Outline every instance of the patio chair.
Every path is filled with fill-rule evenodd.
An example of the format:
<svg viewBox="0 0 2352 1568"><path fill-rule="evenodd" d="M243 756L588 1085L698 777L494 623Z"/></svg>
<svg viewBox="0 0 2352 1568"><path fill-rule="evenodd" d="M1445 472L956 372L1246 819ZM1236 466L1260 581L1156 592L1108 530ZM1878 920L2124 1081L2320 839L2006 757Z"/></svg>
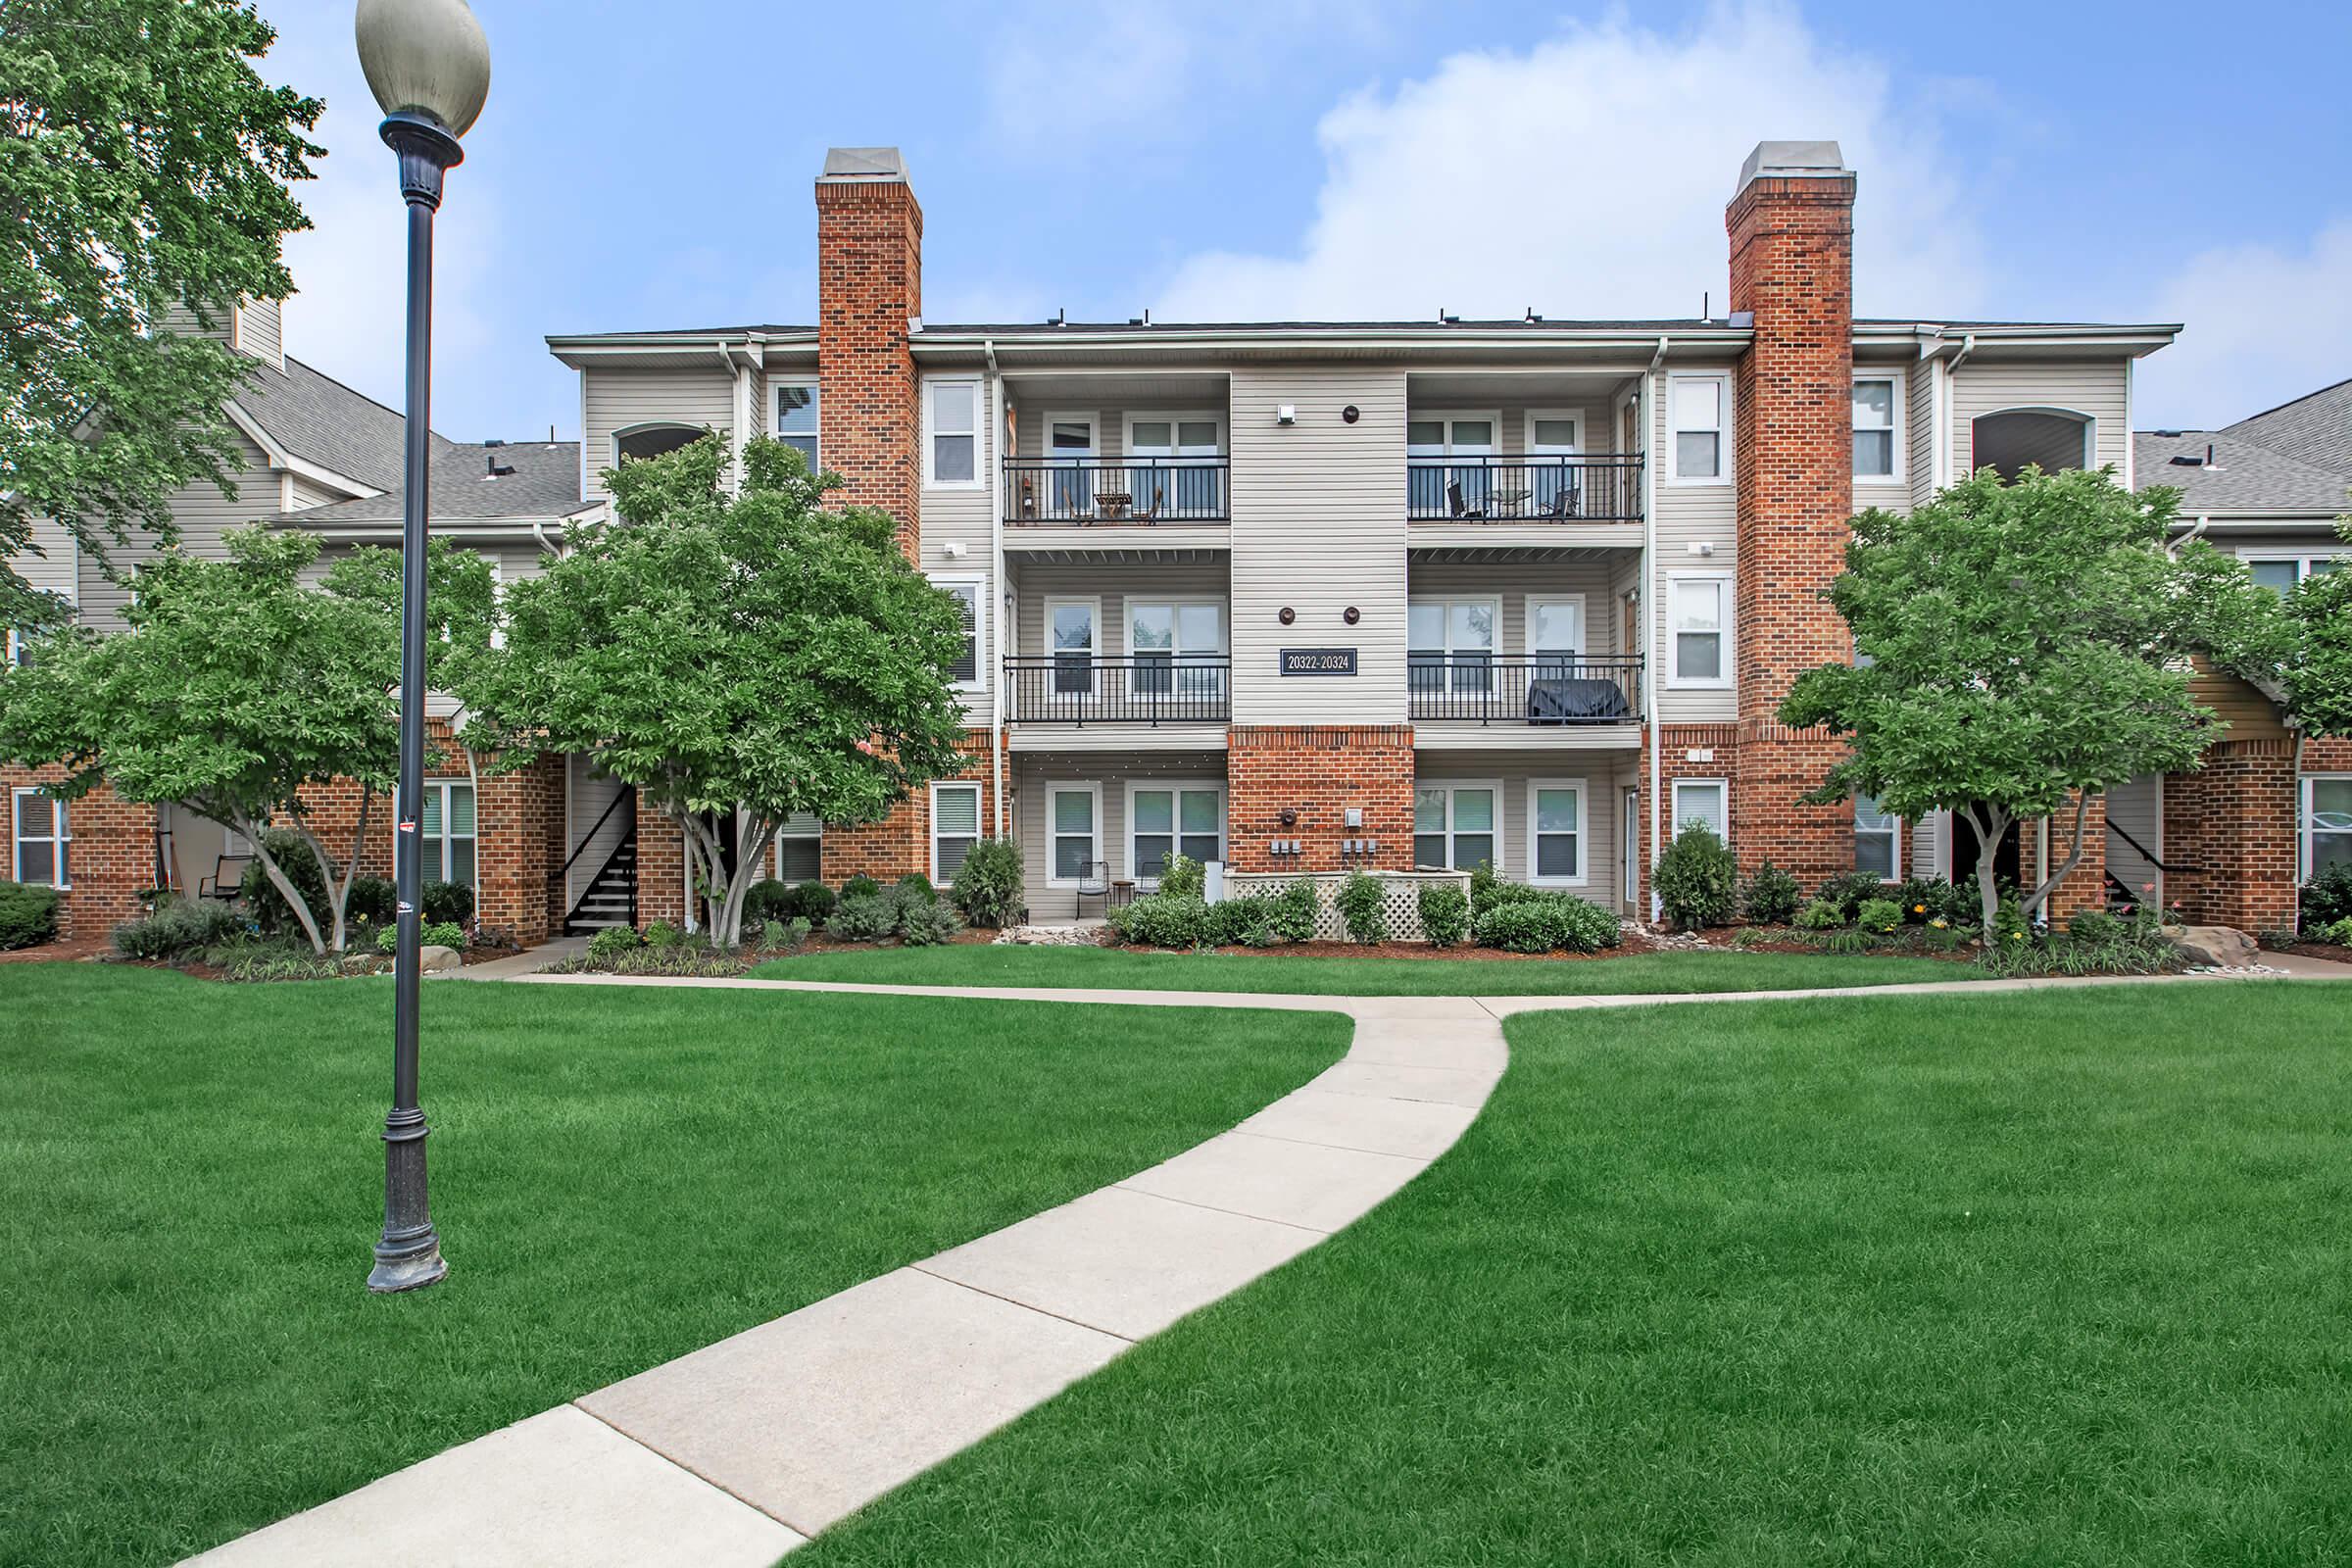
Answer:
<svg viewBox="0 0 2352 1568"><path fill-rule="evenodd" d="M239 896L246 867L252 857L221 855L217 859L215 872L211 876L200 878L199 899L229 902Z"/></svg>
<svg viewBox="0 0 2352 1568"><path fill-rule="evenodd" d="M1486 516L1485 509L1469 507L1465 499L1462 486L1458 478L1447 481L1446 494L1451 516L1458 520L1483 520Z"/></svg>
<svg viewBox="0 0 2352 1568"><path fill-rule="evenodd" d="M1134 520L1147 523L1156 521L1159 509L1164 500L1164 487L1154 486L1150 504L1141 511L1134 514Z"/></svg>
<svg viewBox="0 0 2352 1568"><path fill-rule="evenodd" d="M1083 904L1089 896L1102 901L1105 910L1110 891L1107 861L1095 860L1084 863L1077 882L1074 901L1074 918L1084 919Z"/></svg>
<svg viewBox="0 0 2352 1568"><path fill-rule="evenodd" d="M1580 496L1576 486L1563 484L1558 488L1547 510L1547 515L1553 518L1568 518L1580 515L1579 506Z"/></svg>

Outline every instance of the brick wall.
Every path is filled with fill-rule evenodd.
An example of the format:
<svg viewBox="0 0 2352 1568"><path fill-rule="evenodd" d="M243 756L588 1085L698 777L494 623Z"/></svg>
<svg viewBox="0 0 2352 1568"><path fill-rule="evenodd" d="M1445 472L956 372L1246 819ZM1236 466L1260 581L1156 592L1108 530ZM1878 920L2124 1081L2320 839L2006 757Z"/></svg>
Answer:
<svg viewBox="0 0 2352 1568"><path fill-rule="evenodd" d="M2189 923L2226 925L2252 932L2291 925L2296 904L2298 788L2292 739L2224 741L2209 750L2200 770L2165 778L2163 858L2168 865L2186 868L2166 874L2166 895Z"/></svg>
<svg viewBox="0 0 2352 1568"><path fill-rule="evenodd" d="M66 806L71 842L66 858L72 886L63 891L59 906L60 936L68 938L102 937L118 924L143 912L138 894L157 885L156 808L120 801L105 784L88 795ZM0 864L0 877L15 878L14 791L55 782L65 777L63 767L23 768L10 766L0 772L0 830L5 832L6 862Z"/></svg>
<svg viewBox="0 0 2352 1568"><path fill-rule="evenodd" d="M826 176L816 182L818 271L819 443L823 464L847 477L846 500L887 509L899 519L901 544L909 559L919 563L920 394L908 342L909 318L920 315L922 213L904 178Z"/></svg>
<svg viewBox="0 0 2352 1568"><path fill-rule="evenodd" d="M820 856L822 879L836 887L848 877L862 874L888 884L912 871L931 873L931 792L927 786L918 789L879 822L848 826L828 824L824 829ZM966 758L965 765L951 779L977 782L981 787L981 834L988 837L995 829L995 803L988 753L988 731L968 731L960 744Z"/></svg>
<svg viewBox="0 0 2352 1568"><path fill-rule="evenodd" d="M2047 906L2052 923L2062 925L2070 915L2083 909L2104 907L2106 903L2106 796L2093 795L2084 819L2085 852L2082 860L2051 894ZM2074 813L2071 805L2049 820L2047 841L2048 867L2054 870L2072 850Z"/></svg>
<svg viewBox="0 0 2352 1568"><path fill-rule="evenodd" d="M1412 867L1414 759L1410 726L1233 726L1227 760L1229 860L1241 871L1322 871L1342 868L1341 840L1348 838L1376 838L1380 849L1368 864L1387 870ZM1299 840L1300 855L1277 859L1268 853L1269 839ZM1344 811L1348 807L1362 807L1365 812L1361 828L1347 828ZM1297 821L1285 825L1279 814L1285 808L1298 811Z"/></svg>

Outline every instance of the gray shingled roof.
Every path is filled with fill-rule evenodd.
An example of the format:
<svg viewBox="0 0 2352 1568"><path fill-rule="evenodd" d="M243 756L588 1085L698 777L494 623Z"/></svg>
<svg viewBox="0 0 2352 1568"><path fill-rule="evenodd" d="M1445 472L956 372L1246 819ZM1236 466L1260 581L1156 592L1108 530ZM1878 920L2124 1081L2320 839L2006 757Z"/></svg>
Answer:
<svg viewBox="0 0 2352 1568"><path fill-rule="evenodd" d="M2182 510L2279 511L2345 510L2352 475L2335 473L2226 431L2137 432L2134 436L2134 475L2141 489L2163 486L2180 490ZM2175 457L2195 457L2197 465L2175 465ZM2202 465L2210 443L2215 466Z"/></svg>
<svg viewBox="0 0 2352 1568"><path fill-rule="evenodd" d="M295 457L374 487L388 488L400 482L404 416L288 356L282 372L273 365L262 362L234 398L261 427Z"/></svg>
<svg viewBox="0 0 2352 1568"><path fill-rule="evenodd" d="M563 517L580 509L580 445L576 442L523 442L492 447L437 440L430 466L431 517L434 523ZM380 495L277 514L272 520L309 527L399 522L405 495L395 487ZM486 476L492 459L514 471L493 479Z"/></svg>
<svg viewBox="0 0 2352 1568"><path fill-rule="evenodd" d="M2225 427L2225 434L2251 440L2297 461L2335 473L2352 476L2352 379L2347 379Z"/></svg>

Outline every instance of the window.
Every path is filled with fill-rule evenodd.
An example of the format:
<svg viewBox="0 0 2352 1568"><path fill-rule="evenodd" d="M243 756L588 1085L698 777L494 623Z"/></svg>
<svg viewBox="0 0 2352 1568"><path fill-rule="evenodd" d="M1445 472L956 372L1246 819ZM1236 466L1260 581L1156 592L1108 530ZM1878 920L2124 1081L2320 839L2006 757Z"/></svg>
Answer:
<svg viewBox="0 0 2352 1568"><path fill-rule="evenodd" d="M1723 482L1726 478L1723 457L1728 379L1718 375L1692 376L1676 375L1669 378L1669 403L1672 424L1675 480L1686 482Z"/></svg>
<svg viewBox="0 0 2352 1568"><path fill-rule="evenodd" d="M7 630L5 655L7 665L14 666L29 663L31 654L31 640L27 634L12 627Z"/></svg>
<svg viewBox="0 0 2352 1568"><path fill-rule="evenodd" d="M1484 598L1455 600L1416 599L1408 602L1408 688L1415 693L1486 693L1492 690L1494 659L1498 649L1500 600Z"/></svg>
<svg viewBox="0 0 2352 1568"><path fill-rule="evenodd" d="M936 380L928 383L928 480L932 485L976 487L983 483L977 466L977 436L979 416L979 383L975 380Z"/></svg>
<svg viewBox="0 0 2352 1568"><path fill-rule="evenodd" d="M1468 415L1427 415L1407 418L1408 500L1413 515L1439 517L1487 509L1491 474L1486 460L1494 453L1500 424L1498 414L1484 413ZM1448 464L1448 457L1466 460Z"/></svg>
<svg viewBox="0 0 2352 1568"><path fill-rule="evenodd" d="M931 787L932 845L931 878L936 887L951 887L956 871L979 836L981 788L977 783L934 783Z"/></svg>
<svg viewBox="0 0 2352 1568"><path fill-rule="evenodd" d="M2308 777L2303 780L2302 823L2303 874L2305 880L2333 865L2352 866L2352 775Z"/></svg>
<svg viewBox="0 0 2352 1568"><path fill-rule="evenodd" d="M1050 649L1054 662L1053 690L1055 696L1087 696L1096 693L1099 666L1097 662L1100 605L1096 599L1077 600L1047 600L1046 610Z"/></svg>
<svg viewBox="0 0 2352 1568"><path fill-rule="evenodd" d="M1054 463L1048 476L1051 514L1057 516L1090 515L1094 509L1096 438L1097 418L1090 413L1050 414L1046 422L1047 457Z"/></svg>
<svg viewBox="0 0 2352 1568"><path fill-rule="evenodd" d="M1129 652L1135 662L1132 690L1140 694L1209 700L1223 696L1225 639L1224 607L1221 601L1128 601L1127 610Z"/></svg>
<svg viewBox="0 0 2352 1568"><path fill-rule="evenodd" d="M775 439L802 452L811 472L815 472L819 466L818 425L818 387L813 383L794 383L775 386Z"/></svg>
<svg viewBox="0 0 2352 1568"><path fill-rule="evenodd" d="M1203 863L1224 858L1224 789L1222 785L1134 784L1129 791L1130 870L1139 883L1155 885L1172 851Z"/></svg>
<svg viewBox="0 0 2352 1568"><path fill-rule="evenodd" d="M37 789L16 789L13 800L14 879L21 883L62 888L70 887L70 854L71 834L67 805Z"/></svg>
<svg viewBox="0 0 2352 1568"><path fill-rule="evenodd" d="M1893 377L1859 377L1853 382L1852 403L1853 436L1853 476L1865 479L1892 479L1897 477L1895 431L1898 415L1897 383Z"/></svg>
<svg viewBox="0 0 2352 1568"><path fill-rule="evenodd" d="M1673 781L1671 801L1672 813L1668 828L1669 839L1686 826L1695 822L1713 831L1719 839L1729 842L1726 785L1723 780L1681 779Z"/></svg>
<svg viewBox="0 0 2352 1568"><path fill-rule="evenodd" d="M1569 598L1538 598L1530 596L1526 608L1528 653L1535 658L1534 679L1574 677L1584 648L1584 602L1581 596Z"/></svg>
<svg viewBox="0 0 2352 1568"><path fill-rule="evenodd" d="M1529 782L1530 881L1538 884L1580 885L1586 881L1583 829L1587 788L1582 780L1536 780Z"/></svg>
<svg viewBox="0 0 2352 1568"><path fill-rule="evenodd" d="M443 881L472 886L476 884L477 831L474 788L468 783L428 781L424 787L418 825L420 840L420 876L424 882Z"/></svg>
<svg viewBox="0 0 2352 1568"><path fill-rule="evenodd" d="M1899 881L1901 858L1901 821L1881 809L1874 798L1858 794L1854 799L1855 844L1855 867L1857 872L1872 875L1884 882Z"/></svg>
<svg viewBox="0 0 2352 1568"><path fill-rule="evenodd" d="M798 812L789 817L777 832L775 844L776 880L792 885L817 881L821 874L822 822L811 812Z"/></svg>
<svg viewBox="0 0 2352 1568"><path fill-rule="evenodd" d="M935 577L931 579L934 586L956 596L961 606L963 640L962 651L945 672L951 684L964 691L986 690L986 653L984 637L985 596L986 579L978 577Z"/></svg>
<svg viewBox="0 0 2352 1568"><path fill-rule="evenodd" d="M2315 557L2281 557L2244 558L2257 585L2270 588L2283 596L2289 594L2302 582L2313 576L2333 571L2344 564L2339 557L2319 556Z"/></svg>
<svg viewBox="0 0 2352 1568"><path fill-rule="evenodd" d="M1414 801L1414 862L1417 867L1469 870L1484 862L1501 868L1497 828L1499 785L1489 783L1467 784L1429 783L1416 785Z"/></svg>
<svg viewBox="0 0 2352 1568"><path fill-rule="evenodd" d="M1667 584L1669 684L1682 687L1722 688L1731 685L1727 638L1732 581L1728 575L1670 575Z"/></svg>
<svg viewBox="0 0 2352 1568"><path fill-rule="evenodd" d="M702 427L664 421L636 425L615 432L613 438L613 463L616 466L624 461L641 461L671 453L710 433Z"/></svg>
<svg viewBox="0 0 2352 1568"><path fill-rule="evenodd" d="M1047 789L1051 864L1049 886L1074 886L1087 875L1091 867L1102 859L1100 785L1093 784L1051 784Z"/></svg>
<svg viewBox="0 0 2352 1568"><path fill-rule="evenodd" d="M1127 477L1137 514L1205 519L1225 515L1222 458L1225 452L1224 416L1212 413L1147 416L1129 418L1127 448L1129 463L1153 466L1130 472ZM1171 471L1157 471L1162 464Z"/></svg>

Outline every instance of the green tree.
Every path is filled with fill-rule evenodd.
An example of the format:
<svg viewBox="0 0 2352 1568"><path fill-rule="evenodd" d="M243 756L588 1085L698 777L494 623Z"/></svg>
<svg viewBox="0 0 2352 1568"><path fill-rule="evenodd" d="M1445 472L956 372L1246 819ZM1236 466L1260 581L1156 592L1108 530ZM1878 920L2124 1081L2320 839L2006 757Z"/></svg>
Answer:
<svg viewBox="0 0 2352 1568"><path fill-rule="evenodd" d="M2284 609L2295 633L2295 645L2283 665L2282 678L2288 710L2311 735L2352 736L2352 567L2342 567L2306 578L2285 601ZM2338 536L2352 544L2352 516L2337 519Z"/></svg>
<svg viewBox="0 0 2352 1568"><path fill-rule="evenodd" d="M29 766L62 761L70 776L57 792L70 801L106 782L123 800L149 805L175 804L242 834L318 953L345 949L347 901L375 798L393 783L397 745L397 557L382 550L359 549L318 575L316 539L255 526L229 532L225 561L202 561L169 549L136 569L124 631L105 635L60 627L36 639L30 663L0 672L0 759ZM489 566L476 556L435 547L432 597L437 656L488 642ZM311 821L301 791L351 779L361 791L351 858L341 868ZM314 858L327 892L327 907L314 908L263 831L273 823L290 828Z"/></svg>
<svg viewBox="0 0 2352 1568"><path fill-rule="evenodd" d="M543 753L581 753L684 831L691 876L715 940L730 947L740 940L743 902L760 869L752 852L727 868L721 818L731 820L734 845L761 847L795 811L845 824L878 820L913 789L961 767L962 710L944 673L964 649L958 601L921 577L896 547L894 518L877 509L822 507L838 475L810 476L796 450L760 438L747 445L740 495L723 485L726 445L709 437L667 455L606 472L620 522L567 530L564 554L506 594L504 647L464 657L455 689L466 707L466 741L511 769Z"/></svg>
<svg viewBox="0 0 2352 1568"><path fill-rule="evenodd" d="M41 626L62 618L62 605L28 587L4 559L25 548L34 518L57 517L100 560L135 526L170 536L169 495L190 482L211 481L232 496L227 470L236 449L222 407L250 366L220 342L166 329L183 302L208 328L241 299L282 300L293 287L279 256L282 237L309 224L285 184L311 176L307 160L323 152L305 137L322 104L262 80L252 66L276 36L249 5L233 0L8 0L0 18L0 210L8 215L9 243L0 249L0 623Z"/></svg>
<svg viewBox="0 0 2352 1568"><path fill-rule="evenodd" d="M1873 508L1854 518L1843 571L1827 592L1868 661L1820 666L1799 674L1779 712L1791 727L1826 726L1852 746L1810 799L1823 805L1865 793L1902 818L1947 808L1976 828L1984 924L1990 930L1997 903L1993 863L1998 843L2013 823L2073 813L2068 853L2022 901L2030 916L2084 857L2089 799L2139 774L2193 768L2218 730L2215 714L2191 700L2189 659L2201 654L2233 670L2259 667L2280 656L2284 627L2275 597L2256 587L2242 567L2199 540L2167 550L2178 496L2166 489L2135 496L2116 483L2112 471L2045 473L2029 466L2012 485L1984 469L1905 516Z"/></svg>

